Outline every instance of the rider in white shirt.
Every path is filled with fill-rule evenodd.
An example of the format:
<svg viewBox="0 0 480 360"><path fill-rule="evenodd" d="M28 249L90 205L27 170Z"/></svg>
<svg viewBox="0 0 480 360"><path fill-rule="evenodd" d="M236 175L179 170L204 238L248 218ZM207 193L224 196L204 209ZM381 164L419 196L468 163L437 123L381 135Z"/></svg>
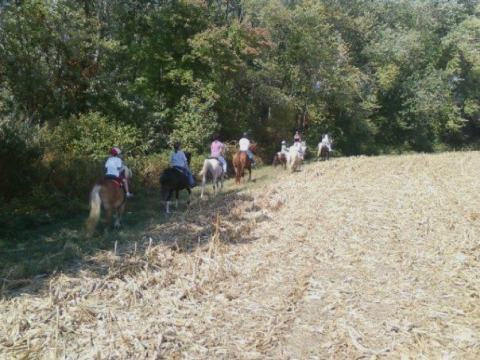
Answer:
<svg viewBox="0 0 480 360"><path fill-rule="evenodd" d="M250 142L247 137L247 133L243 133L243 137L239 140L239 150L247 153L247 155L252 163L253 166L255 166L255 162L253 153L252 152L249 148L250 146Z"/></svg>
<svg viewBox="0 0 480 360"><path fill-rule="evenodd" d="M331 145L331 141L328 134L324 134L322 140L322 144L326 146L327 146L328 150L331 151L332 151Z"/></svg>
<svg viewBox="0 0 480 360"><path fill-rule="evenodd" d="M105 164L106 173L104 178L117 180L122 182L126 193L126 197L130 197L134 195L129 192L129 187L127 179L125 178L123 162L120 157L121 151L118 147L113 147L110 152L111 156L107 160Z"/></svg>

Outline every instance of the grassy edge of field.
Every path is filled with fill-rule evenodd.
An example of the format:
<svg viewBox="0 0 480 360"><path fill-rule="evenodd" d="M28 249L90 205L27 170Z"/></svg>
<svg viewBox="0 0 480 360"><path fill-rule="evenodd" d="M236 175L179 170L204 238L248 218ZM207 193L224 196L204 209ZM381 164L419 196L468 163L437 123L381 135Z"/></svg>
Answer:
<svg viewBox="0 0 480 360"><path fill-rule="evenodd" d="M178 221L178 217L183 215L187 209L185 191L181 192L181 196L178 210L171 215L167 215L164 210L164 205L160 200L159 191L145 190L136 192L135 197L128 202L120 231L114 230L104 224L102 210L102 220L93 236L88 238L84 230L84 223L88 216L88 203L81 207L76 215L59 219L58 223L51 223L32 230L19 230L15 237L5 240L0 245L0 295L6 291L17 289L29 284L34 278L46 278L52 273L69 270L68 268L87 260L88 257L99 251L112 250L116 243L121 246L130 242L141 240L149 229L161 224ZM276 170L269 166L265 166L254 169L252 176L253 182L235 185L233 178L225 181L224 188L216 197L214 201L224 201L228 194L253 188L260 184L271 181L280 169ZM195 211L212 201L212 190L210 182L207 186L207 200L203 201L199 200L200 186L194 189L189 214L195 218Z"/></svg>

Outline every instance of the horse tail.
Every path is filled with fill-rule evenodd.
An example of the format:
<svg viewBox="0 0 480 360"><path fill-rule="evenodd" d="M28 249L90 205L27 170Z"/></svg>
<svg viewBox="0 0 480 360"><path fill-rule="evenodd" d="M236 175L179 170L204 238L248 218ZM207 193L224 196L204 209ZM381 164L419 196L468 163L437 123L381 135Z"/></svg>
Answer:
<svg viewBox="0 0 480 360"><path fill-rule="evenodd" d="M203 177L208 175L208 159L205 159L203 165L202 169L199 174L199 175Z"/></svg>
<svg viewBox="0 0 480 360"><path fill-rule="evenodd" d="M209 166L209 160L205 158L202 169L199 174L202 178L201 193L201 199L203 199L206 182L208 174Z"/></svg>
<svg viewBox="0 0 480 360"><path fill-rule="evenodd" d="M96 184L93 188L90 194L90 212L89 217L86 224L87 232L91 234L94 230L98 222L100 217L101 205L101 200L100 195L101 185Z"/></svg>

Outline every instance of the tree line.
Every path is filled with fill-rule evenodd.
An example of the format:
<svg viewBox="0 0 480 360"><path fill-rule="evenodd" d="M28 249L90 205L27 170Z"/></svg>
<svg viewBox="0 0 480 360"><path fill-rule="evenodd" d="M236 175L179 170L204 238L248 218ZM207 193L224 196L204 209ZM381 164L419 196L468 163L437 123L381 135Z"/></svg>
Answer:
<svg viewBox="0 0 480 360"><path fill-rule="evenodd" d="M426 151L474 145L480 136L480 8L477 0L78 0L18 0L0 2L0 165L7 175L0 178L2 196L13 193L12 178L23 179L28 183L41 166L51 169L55 161L71 162L77 159L101 159L111 145L118 145L134 156L146 157L164 152L172 141L180 140L188 150L203 155L213 134L219 133L224 140L237 139L246 130L270 156L283 139L290 140L295 129L301 130L311 144L316 144L325 131L335 138L337 151L343 154L375 154L399 151ZM13 166L12 159L25 162L23 170Z"/></svg>

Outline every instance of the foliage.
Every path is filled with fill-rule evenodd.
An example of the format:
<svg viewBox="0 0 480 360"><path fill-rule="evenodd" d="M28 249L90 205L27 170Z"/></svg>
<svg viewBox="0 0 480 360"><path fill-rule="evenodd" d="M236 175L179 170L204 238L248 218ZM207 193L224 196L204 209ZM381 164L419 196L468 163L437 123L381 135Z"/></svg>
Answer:
<svg viewBox="0 0 480 360"><path fill-rule="evenodd" d="M56 157L67 157L71 159L79 158L104 159L108 154L110 149L114 146L121 148L123 153L142 153L146 146L142 145L141 132L133 126L120 124L110 121L105 117L98 113L88 113L83 115L73 117L66 121L61 122L58 126L54 127L53 131L47 128L43 129L44 139L50 149L54 152Z"/></svg>
<svg viewBox="0 0 480 360"><path fill-rule="evenodd" d="M171 143L178 141L183 144L182 147L184 150L196 153L201 153L207 146L218 127L217 116L213 108L218 97L213 90L211 86L204 86L198 83L192 84L192 95L183 97L178 105L176 109L177 115L174 121L173 130L171 136Z"/></svg>
<svg viewBox="0 0 480 360"><path fill-rule="evenodd" d="M6 122L0 125L0 168L2 172L2 176L0 176L0 197L8 201L18 196L26 197L31 195L33 189L33 185L40 180L42 174L41 153L38 143L35 138L34 131L21 125L9 122Z"/></svg>
<svg viewBox="0 0 480 360"><path fill-rule="evenodd" d="M101 173L103 159L111 145L121 146L145 178L135 186L153 186L155 180L150 165L158 173L166 164L171 141L180 140L184 148L197 154L206 153L211 135L218 132L224 141L237 140L245 130L260 146L262 155L268 160L284 139L290 142L294 130L301 130L311 147L318 142L322 133L329 132L334 136L336 150L343 154L431 151L452 147L475 146L480 140L480 7L476 1L465 0L337 1L325 0L201 1L197 0L133 1L51 1L28 0L19 2L3 2L0 14L0 115L30 130L41 127L42 144L30 140L28 131L2 130L9 140L0 145L4 159L20 157L26 164L17 184L17 169L9 169L8 176L2 180L3 195L11 200L20 194L20 187L48 202L43 194L82 196L90 181Z"/></svg>

